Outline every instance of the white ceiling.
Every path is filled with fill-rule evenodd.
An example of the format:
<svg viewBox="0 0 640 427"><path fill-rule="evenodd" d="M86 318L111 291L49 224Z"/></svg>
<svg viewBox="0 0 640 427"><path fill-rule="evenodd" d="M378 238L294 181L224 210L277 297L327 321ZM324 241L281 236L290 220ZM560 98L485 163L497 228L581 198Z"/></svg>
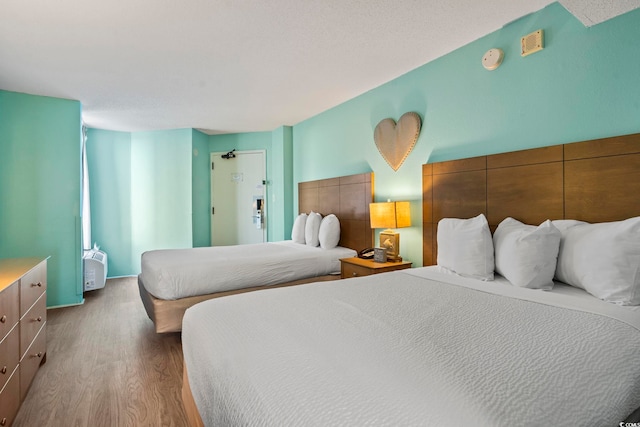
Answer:
<svg viewBox="0 0 640 427"><path fill-rule="evenodd" d="M0 0L0 89L82 101L83 121L90 127L126 131L197 128L213 133L269 131L283 125L293 125L367 91L498 29L507 23L551 4L550 0L321 0L178 0ZM562 0L569 10L589 25L602 17L593 17L589 10L609 9L608 18L640 6L640 0L605 1ZM623 11L610 3L622 4Z"/></svg>

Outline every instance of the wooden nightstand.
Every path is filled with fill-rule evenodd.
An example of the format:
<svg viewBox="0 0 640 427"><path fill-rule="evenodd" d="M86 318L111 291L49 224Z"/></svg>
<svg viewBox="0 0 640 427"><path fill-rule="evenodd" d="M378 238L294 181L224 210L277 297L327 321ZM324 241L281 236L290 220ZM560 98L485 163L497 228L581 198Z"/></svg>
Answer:
<svg viewBox="0 0 640 427"><path fill-rule="evenodd" d="M348 258L340 259L341 265L341 278L347 278L365 276L398 270L406 269L411 267L412 263L407 261L397 262L391 262L379 263L369 259L354 258Z"/></svg>

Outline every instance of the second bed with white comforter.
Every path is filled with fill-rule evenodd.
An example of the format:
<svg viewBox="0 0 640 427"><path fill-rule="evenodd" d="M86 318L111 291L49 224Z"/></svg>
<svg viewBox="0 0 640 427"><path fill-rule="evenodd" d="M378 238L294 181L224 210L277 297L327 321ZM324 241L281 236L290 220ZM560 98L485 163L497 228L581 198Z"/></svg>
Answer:
<svg viewBox="0 0 640 427"><path fill-rule="evenodd" d="M308 278L340 273L340 258L352 257L357 254L354 250L338 246L330 250L287 241L230 246L205 247L201 248L156 250L143 253L141 260L141 278L147 291L158 299L171 300L257 286L266 286Z"/></svg>
<svg viewBox="0 0 640 427"><path fill-rule="evenodd" d="M617 425L640 405L640 311L603 302L576 288L558 285L550 292L520 288L500 282L484 282L443 273L437 266L346 280L250 293L205 302L188 309L183 320L183 348L191 391L205 425L325 426L329 425L534 426L592 426Z"/></svg>

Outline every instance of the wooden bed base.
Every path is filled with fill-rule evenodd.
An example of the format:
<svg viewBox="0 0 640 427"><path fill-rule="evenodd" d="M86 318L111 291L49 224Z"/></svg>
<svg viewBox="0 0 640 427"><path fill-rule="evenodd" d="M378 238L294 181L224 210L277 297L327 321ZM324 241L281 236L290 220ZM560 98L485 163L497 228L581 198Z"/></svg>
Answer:
<svg viewBox="0 0 640 427"><path fill-rule="evenodd" d="M191 390L188 379L186 366L183 362L183 376L182 397L184 408L187 418L190 427L204 427L204 424L198 410L194 399Z"/></svg>
<svg viewBox="0 0 640 427"><path fill-rule="evenodd" d="M156 298L147 291L140 276L138 276L138 283L140 295L147 314L154 324L156 333L180 332L182 329L182 319L187 308L204 301L211 299L249 292L316 282L330 281L340 279L340 274L315 277L268 286L259 286L184 298L173 300L164 300Z"/></svg>

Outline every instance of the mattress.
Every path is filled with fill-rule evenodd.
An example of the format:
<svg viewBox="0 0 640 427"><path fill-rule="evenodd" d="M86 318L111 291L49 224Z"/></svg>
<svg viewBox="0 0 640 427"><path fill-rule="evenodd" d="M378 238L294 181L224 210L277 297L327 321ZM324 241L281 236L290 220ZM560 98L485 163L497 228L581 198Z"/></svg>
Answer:
<svg viewBox="0 0 640 427"><path fill-rule="evenodd" d="M640 406L640 314L630 310L565 290L557 293L513 287L500 280L489 283L448 275L429 267L337 281L257 292L208 301L189 308L184 316L182 337L184 357L193 396L205 425L324 426L328 425L535 426L617 425Z"/></svg>
<svg viewBox="0 0 640 427"><path fill-rule="evenodd" d="M158 299L171 300L232 290L255 286L265 286L319 276L340 273L340 258L354 257L357 253L353 250L341 247L330 249L309 246L288 241L253 244L186 249L156 250L143 253L141 259L141 279L147 291Z"/></svg>

